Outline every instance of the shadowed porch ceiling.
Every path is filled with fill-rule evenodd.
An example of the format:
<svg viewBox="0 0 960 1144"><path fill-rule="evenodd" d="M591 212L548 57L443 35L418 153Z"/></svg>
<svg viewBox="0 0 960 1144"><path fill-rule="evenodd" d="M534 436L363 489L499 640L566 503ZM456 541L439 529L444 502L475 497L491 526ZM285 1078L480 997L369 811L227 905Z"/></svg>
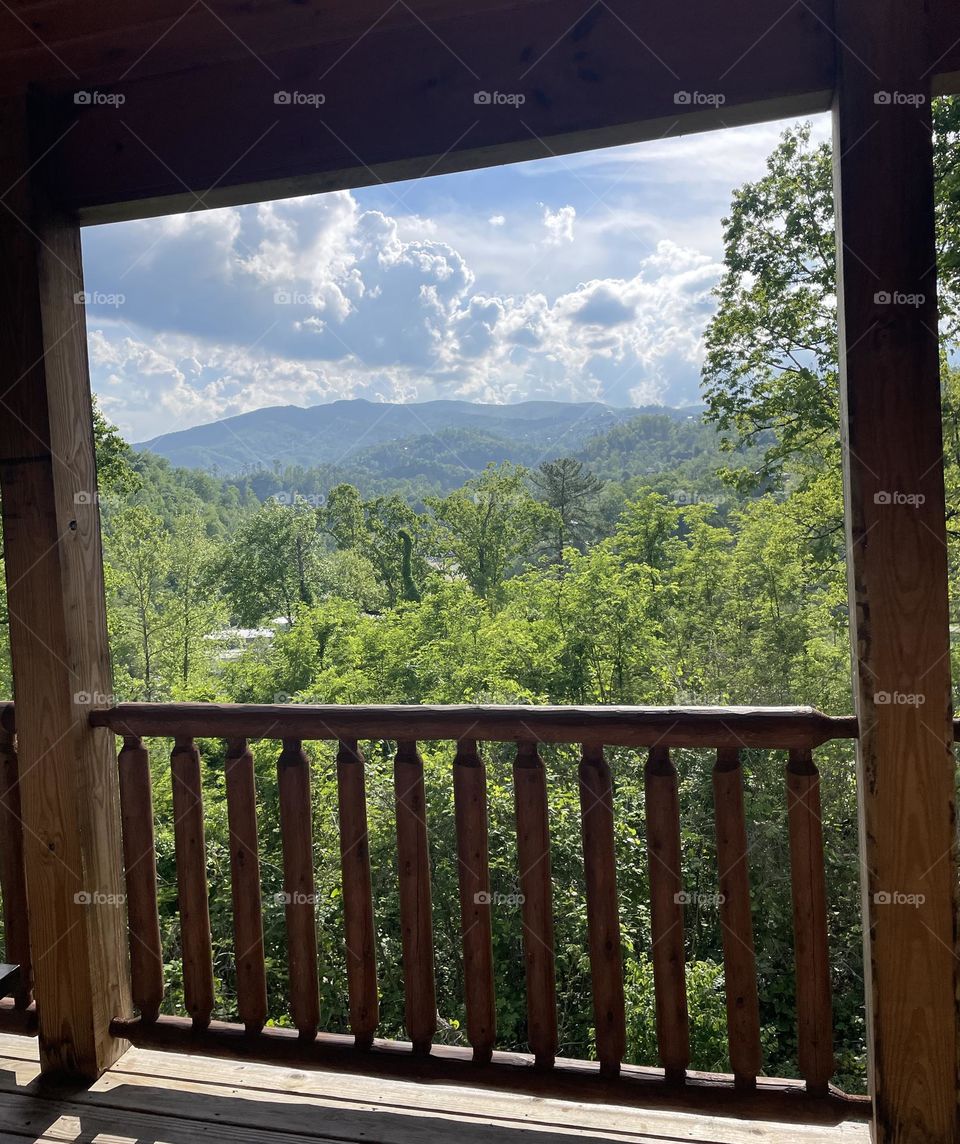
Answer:
<svg viewBox="0 0 960 1144"><path fill-rule="evenodd" d="M37 157L43 156L62 206L89 222L194 209L420 176L826 110L832 100L837 49L832 0L743 0L727 5L698 0L679 6L620 0L474 0L469 4L440 0L316 3L161 0L123 5L77 0L16 0L0 7L0 95L30 91L45 113ZM960 90L960 7L951 0L933 0L930 72L936 92Z"/></svg>

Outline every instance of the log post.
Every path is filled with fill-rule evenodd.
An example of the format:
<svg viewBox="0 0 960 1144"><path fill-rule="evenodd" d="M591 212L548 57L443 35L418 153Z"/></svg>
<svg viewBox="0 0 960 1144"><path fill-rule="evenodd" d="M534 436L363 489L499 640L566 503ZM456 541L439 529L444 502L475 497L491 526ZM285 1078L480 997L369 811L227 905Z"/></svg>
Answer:
<svg viewBox="0 0 960 1144"><path fill-rule="evenodd" d="M957 962L955 956L954 766L952 752L946 546L936 288L936 262L927 5L920 0L837 0L838 75L834 119L839 285L841 393L850 612L859 721L858 780L863 891L868 1039L876 1141L934 1144L957 1140Z"/></svg>
<svg viewBox="0 0 960 1144"><path fill-rule="evenodd" d="M131 1013L126 941L117 763L113 735L89 726L91 705L108 703L111 684L106 623L78 226L47 211L33 176L26 101L0 100L0 443L0 477L11 650L17 718L28 909L43 1070L95 1078L123 1052L127 1043L109 1033L110 1020Z"/></svg>

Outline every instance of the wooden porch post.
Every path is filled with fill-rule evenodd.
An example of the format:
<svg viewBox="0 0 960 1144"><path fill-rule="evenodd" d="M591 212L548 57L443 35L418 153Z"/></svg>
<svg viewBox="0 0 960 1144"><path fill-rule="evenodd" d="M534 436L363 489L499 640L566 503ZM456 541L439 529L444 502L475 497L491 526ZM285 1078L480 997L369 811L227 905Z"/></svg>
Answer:
<svg viewBox="0 0 960 1144"><path fill-rule="evenodd" d="M957 964L955 956L954 771L952 744L945 524L937 322L929 61L924 0L837 0L839 72L834 117L834 146L838 229L841 384L849 590L860 733L858 773L871 1090L875 1101L875 1140L932 1144L957 1140Z"/></svg>
<svg viewBox="0 0 960 1144"><path fill-rule="evenodd" d="M117 766L112 737L88 727L91 703L104 703L110 684L95 468L78 227L46 212L30 171L29 127L23 100L0 101L0 484L22 796L29 921L43 1069L93 1079L127 1047L108 1032L111 1018L129 1014Z"/></svg>

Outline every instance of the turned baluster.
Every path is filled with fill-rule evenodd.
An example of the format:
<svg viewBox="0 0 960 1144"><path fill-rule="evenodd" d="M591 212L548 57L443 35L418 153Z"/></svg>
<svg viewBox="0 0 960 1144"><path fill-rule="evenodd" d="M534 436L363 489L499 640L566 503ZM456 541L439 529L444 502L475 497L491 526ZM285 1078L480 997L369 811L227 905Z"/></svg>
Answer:
<svg viewBox="0 0 960 1144"><path fill-rule="evenodd" d="M229 831L234 940L238 1013L248 1033L260 1032L267 1018L267 996L265 966L254 766L254 759L245 739L228 740L225 761L225 780Z"/></svg>
<svg viewBox="0 0 960 1144"><path fill-rule="evenodd" d="M313 1040L319 1024L319 995L315 909L316 898L312 846L312 809L309 764L300 740L284 738L278 762L278 784L284 875L284 895L291 1016L302 1040Z"/></svg>
<svg viewBox="0 0 960 1144"><path fill-rule="evenodd" d="M743 785L740 752L735 749L720 749L717 753L713 776L719 886L719 907L722 926L729 1051L731 1065L737 1088L754 1088L761 1065L760 1027L748 865L748 846L743 798Z"/></svg>
<svg viewBox="0 0 960 1144"><path fill-rule="evenodd" d="M805 1078L808 1091L816 1095L826 1095L834 1069L832 1015L823 837L820 796L820 777L811 752L805 748L790 751L786 773L795 949L796 997L800 1073Z"/></svg>
<svg viewBox="0 0 960 1144"><path fill-rule="evenodd" d="M19 783L19 766L11 705L3 709L0 725L0 885L2 889L6 961L20 966L19 984L14 995L15 1008L26 1009L32 1001L32 974L28 924L22 816Z"/></svg>
<svg viewBox="0 0 960 1144"><path fill-rule="evenodd" d="M552 1067L558 1047L551 862L545 768L535 742L518 743L513 772L520 890L522 895L523 939L527 1000L528 1042L538 1067Z"/></svg>
<svg viewBox="0 0 960 1144"><path fill-rule="evenodd" d="M163 963L157 896L157 866L155 846L151 772L148 752L138 735L124 735L122 747L118 757L122 833L128 916L132 1000L139 1010L142 1023L152 1023L157 1019L164 994Z"/></svg>
<svg viewBox="0 0 960 1144"><path fill-rule="evenodd" d="M625 1004L617 887L612 778L601 746L584 746L579 771L582 841L587 901L588 932L597 1051L602 1073L609 1076L618 1076L626 1045Z"/></svg>
<svg viewBox="0 0 960 1144"><path fill-rule="evenodd" d="M431 886L423 763L415 742L398 742L394 766L400 909L405 995L405 1023L415 1054L429 1054L436 1029L436 1006L431 901Z"/></svg>
<svg viewBox="0 0 960 1144"><path fill-rule="evenodd" d="M484 1064L491 1060L496 1034L496 1020L491 926L486 778L484 764L474 740L460 740L457 745L453 769L455 811L467 1029L475 1063Z"/></svg>
<svg viewBox="0 0 960 1144"><path fill-rule="evenodd" d="M340 741L337 757L338 799L345 940L351 1028L357 1048L370 1048L379 1020L379 1009L376 952L376 935L373 908L364 768L365 762L356 740Z"/></svg>
<svg viewBox="0 0 960 1144"><path fill-rule="evenodd" d="M685 966L680 820L677 772L666 747L654 747L650 751L645 770L645 798L651 907L651 931L658 1049L666 1080L671 1083L684 1084L690 1058Z"/></svg>
<svg viewBox="0 0 960 1144"><path fill-rule="evenodd" d="M200 756L192 737L176 736L171 757L171 769L176 859L185 1005L196 1029L203 1029L209 1024L214 1003L214 989L206 864Z"/></svg>

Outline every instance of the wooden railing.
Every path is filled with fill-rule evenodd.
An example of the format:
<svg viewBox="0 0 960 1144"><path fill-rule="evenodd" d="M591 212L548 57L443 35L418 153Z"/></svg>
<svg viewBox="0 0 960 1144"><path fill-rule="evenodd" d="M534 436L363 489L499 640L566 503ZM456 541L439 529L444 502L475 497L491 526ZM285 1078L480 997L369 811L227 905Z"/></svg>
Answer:
<svg viewBox="0 0 960 1144"><path fill-rule="evenodd" d="M685 971L684 910L678 778L671 752L684 747L716 750L713 780L729 1053L735 1089L755 1089L762 1065L741 758L745 747L788 751L786 777L794 922L799 1068L810 1094L825 1096L834 1070L824 861L815 748L832 739L856 737L855 719L828 717L812 709L221 706L206 704L127 704L91 713L91 723L123 736L119 760L133 996L140 1020L118 1024L118 1031L144 1044L171 1037L170 1019L158 1017L164 991L150 769L144 737L172 738L171 776L185 1005L194 1037L210 1026L214 1001L200 758L196 739L225 739L238 1011L249 1042L265 1026L267 1005L252 739L277 739L282 743L277 764L289 977L289 1013L302 1045L316 1043L319 1009L309 762L302 748L305 740L335 741L350 1025L356 1047L370 1049L378 1029L378 989L362 740L393 741L400 913L406 1029L415 1059L430 1055L437 1027L424 767L417 741L451 741L465 989L466 1033L475 1063L487 1065L497 1048L488 864L486 774L478 742L515 742L513 777L522 911L529 1050L541 1071L555 1066L558 1044L547 774L540 744L574 744L582 751L579 772L589 949L599 1069L608 1079L620 1073L626 1035L611 775L603 747L646 749L645 789L657 1038L664 1079L674 1086L688 1080L690 1059Z"/></svg>
<svg viewBox="0 0 960 1144"><path fill-rule="evenodd" d="M14 994L13 1003L15 1014L25 1014L32 1002L32 976L23 849L23 831L19 784L19 766L16 745L13 704L0 704L0 887L2 902L6 962L19 965L19 985Z"/></svg>
<svg viewBox="0 0 960 1144"><path fill-rule="evenodd" d="M732 1095L754 1091L762 1070L758 986L754 952L742 762L744 748L787 751L785 784L794 924L798 1069L809 1097L848 1101L829 1086L834 1069L824 858L815 749L830 740L856 738L856 719L829 717L811 708L720 708L227 706L210 704L125 704L91 713L90 723L120 735L119 770L133 999L140 1017L114 1021L115 1031L140 1044L178 1045L189 1039L213 1051L253 1051L267 1058L298 1053L369 1070L376 1059L402 1074L403 1046L380 1040L375 915L367 831L367 802L362 741L395 742L394 774L407 1058L442 1075L459 1051L433 1045L437 1020L424 766L417 742L451 741L467 1036L474 1064L498 1069L487 824L486 768L478 742L514 743L513 784L522 911L528 1042L537 1077L571 1075L558 1050L547 774L540 745L577 745L589 950L598 1070L609 1081L619 1075L627 1042L612 781L603 747L646 749L645 800L656 1026L661 1073L627 1066L628 1079L659 1079L662 1091L692 1095L701 1079L691 1072L685 966L684 907L678 777L672 752L687 748L714 750L713 789ZM350 1039L317 1033L320 1021L311 810L311 768L302 743L313 740L338 742L336 765ZM250 740L280 740L277 768L289 982L289 1013L297 1040L265 1027L268 1011L255 779ZM237 999L241 1028L211 1021L215 1002L199 739L224 739ZM23 966L22 987L0 1014L7 1025L31 1006L29 947L13 704L0 704L0 873L7 958ZM160 1015L165 987L157 893L157 861L148 737L169 738L185 1020ZM764 1094L782 1090L764 1079ZM367 1049L362 1065L350 1053Z"/></svg>

